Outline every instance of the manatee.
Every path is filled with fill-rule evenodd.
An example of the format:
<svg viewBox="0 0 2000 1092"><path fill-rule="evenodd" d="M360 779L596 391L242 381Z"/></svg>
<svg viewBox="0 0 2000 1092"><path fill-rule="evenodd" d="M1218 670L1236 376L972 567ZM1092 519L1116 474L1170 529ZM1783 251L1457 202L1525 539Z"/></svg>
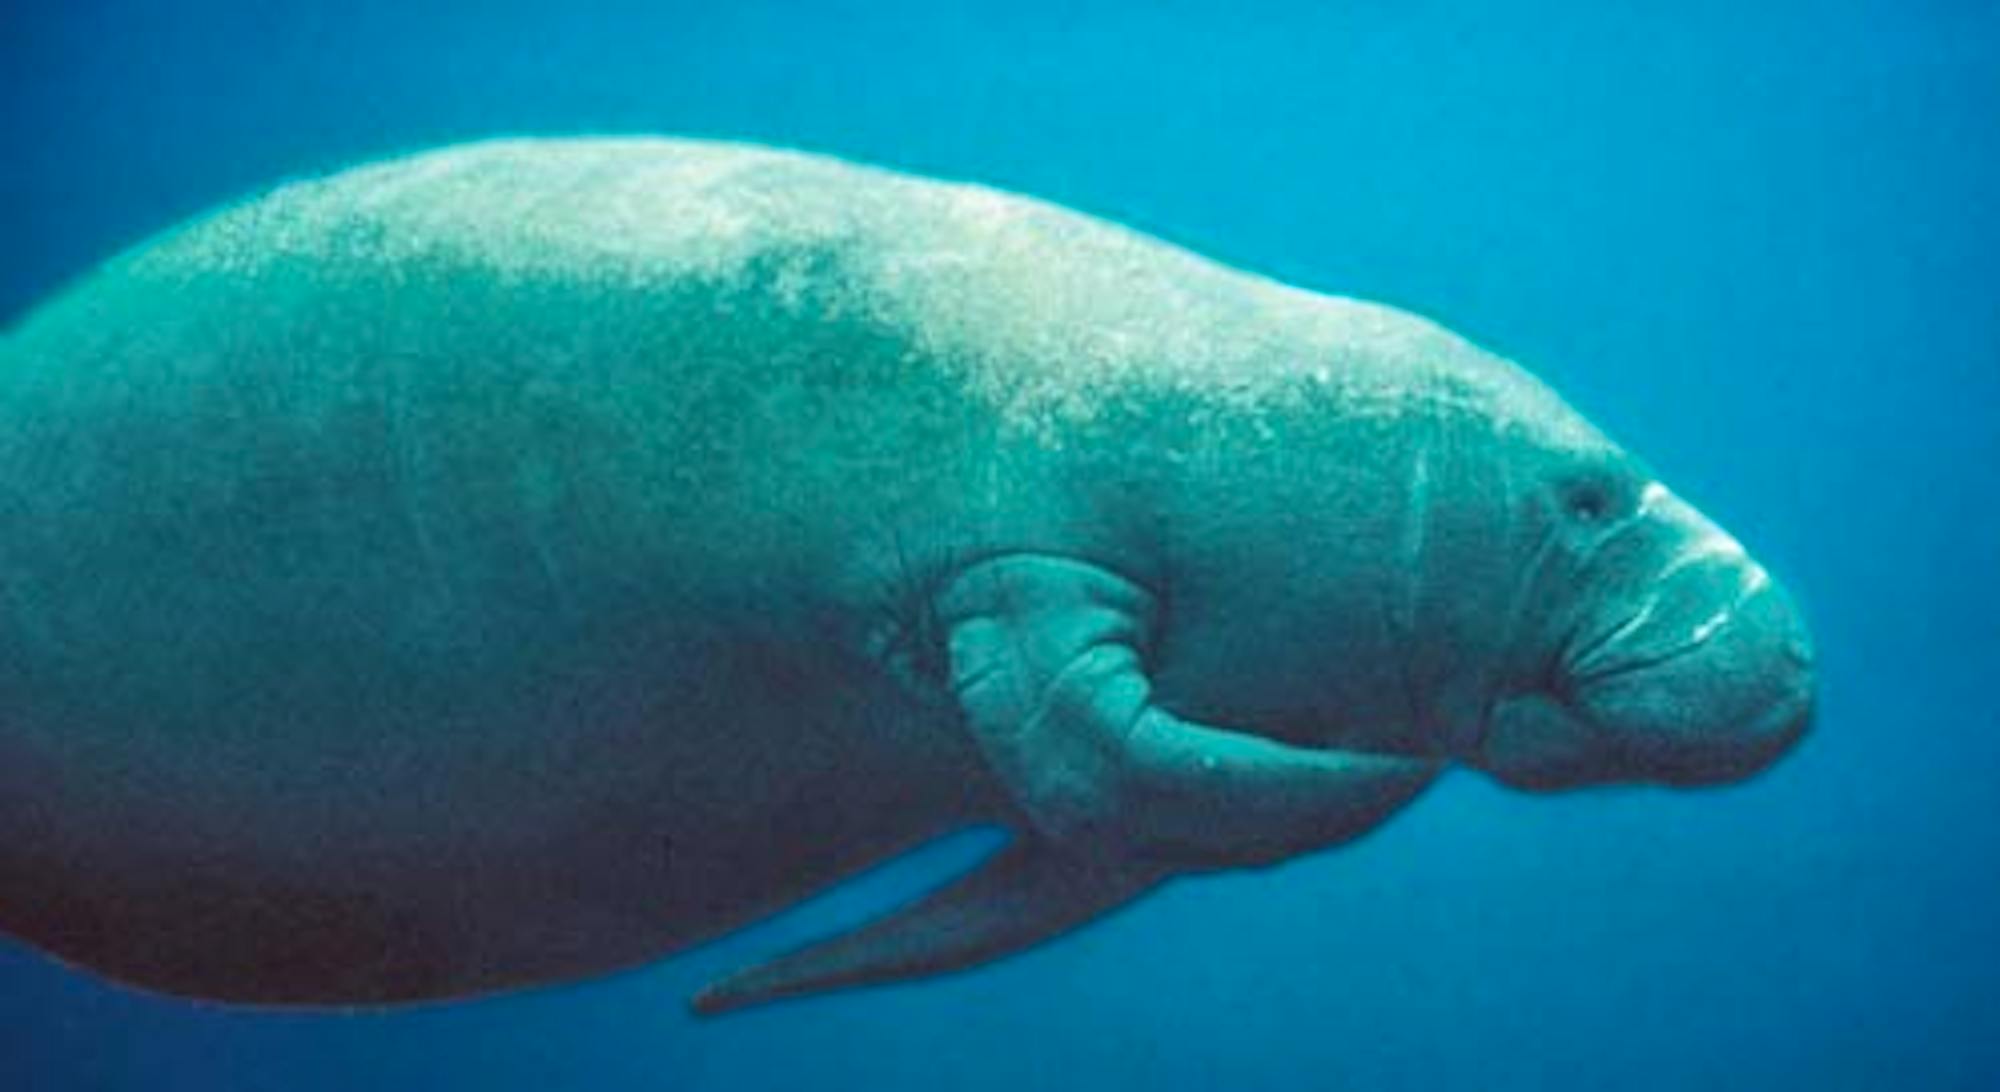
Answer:
<svg viewBox="0 0 2000 1092"><path fill-rule="evenodd" d="M1810 640L1791 599L1740 546L1527 372L1417 316L1247 275L1121 227L1019 196L763 147L673 139L548 139L462 145L286 184L119 255L19 321L0 344L0 928L70 963L141 988L230 1003L372 1005L483 994L627 968L720 935L930 838L973 824L1004 825L1013 839L970 873L891 915L722 980L695 999L701 1012L970 966L1077 928L1177 875L1267 865L1362 836L1456 763L1522 788L1733 782L1766 767L1805 731L1813 695Z"/></svg>

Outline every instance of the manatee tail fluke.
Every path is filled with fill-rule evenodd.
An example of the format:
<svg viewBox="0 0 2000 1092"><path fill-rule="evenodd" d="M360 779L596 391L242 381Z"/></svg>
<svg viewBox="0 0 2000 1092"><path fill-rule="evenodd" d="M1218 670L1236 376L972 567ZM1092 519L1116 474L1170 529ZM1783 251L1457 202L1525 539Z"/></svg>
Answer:
<svg viewBox="0 0 2000 1092"><path fill-rule="evenodd" d="M1151 868L1107 866L1063 852L1042 840L1023 835L973 871L902 910L841 935L820 941L724 978L699 992L690 1003L697 1015L716 1015L761 1003L848 987L894 982L966 968L1024 949L1081 925L1139 896L1162 880L1163 874Z"/></svg>

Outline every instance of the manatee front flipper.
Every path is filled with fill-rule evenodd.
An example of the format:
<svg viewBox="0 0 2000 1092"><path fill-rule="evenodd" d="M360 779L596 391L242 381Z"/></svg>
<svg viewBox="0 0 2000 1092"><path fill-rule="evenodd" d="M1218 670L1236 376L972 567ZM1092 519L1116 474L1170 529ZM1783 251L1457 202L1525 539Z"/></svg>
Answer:
<svg viewBox="0 0 2000 1092"><path fill-rule="evenodd" d="M1107 865L1070 855L1034 836L1023 834L972 872L909 907L846 934L813 944L733 975L702 990L692 1002L696 1013L712 1015L772 1000L845 987L906 979L972 966L1030 946L1071 929L1143 893L1161 879L1159 870L1137 866Z"/></svg>
<svg viewBox="0 0 2000 1092"><path fill-rule="evenodd" d="M1154 704L1143 658L1152 636L1155 599L1138 585L1088 563L1060 557L1014 554L974 564L944 589L935 607L948 634L952 684L974 739L1029 821L1056 844L1099 860L1139 860L1173 870L1267 863L1349 839L1373 827L1430 781L1440 765L1430 760L1298 747L1184 720Z"/></svg>
<svg viewBox="0 0 2000 1092"><path fill-rule="evenodd" d="M1440 764L1426 760L1297 747L1183 720L1153 704L1142 658L1152 630L1153 598L1133 583L1078 560L1017 554L972 565L941 592L934 608L949 634L950 679L969 731L1032 829L971 874L896 914L725 979L695 998L696 1012L712 1014L782 997L922 976L985 962L1065 932L1139 895L1175 871L1266 863L1353 838L1375 825L1429 782Z"/></svg>

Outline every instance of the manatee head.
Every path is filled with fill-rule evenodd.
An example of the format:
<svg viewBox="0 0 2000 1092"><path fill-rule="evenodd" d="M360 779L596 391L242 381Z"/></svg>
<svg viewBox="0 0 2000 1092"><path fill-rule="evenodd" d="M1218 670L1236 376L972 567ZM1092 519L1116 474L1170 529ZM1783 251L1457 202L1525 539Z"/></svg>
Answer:
<svg viewBox="0 0 2000 1092"><path fill-rule="evenodd" d="M1602 437L1550 397L1515 428L1514 442L1529 447L1528 473L1516 483L1512 537L1521 564L1514 646L1476 748L1473 762L1516 788L1553 789L1608 782L1650 782L1686 786L1736 781L1764 769L1803 735L1810 719L1814 691L1811 640L1793 600L1739 542L1656 479L1642 463Z"/></svg>

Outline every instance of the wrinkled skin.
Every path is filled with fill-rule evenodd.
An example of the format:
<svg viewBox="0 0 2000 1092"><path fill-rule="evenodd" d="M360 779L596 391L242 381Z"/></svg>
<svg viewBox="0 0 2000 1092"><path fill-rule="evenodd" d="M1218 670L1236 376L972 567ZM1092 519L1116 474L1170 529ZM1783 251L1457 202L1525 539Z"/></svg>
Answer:
<svg viewBox="0 0 2000 1092"><path fill-rule="evenodd" d="M286 187L124 254L26 318L0 346L0 927L86 968L170 993L262 1003L381 1003L472 994L599 973L671 952L793 902L917 841L975 821L1012 826L1017 846L953 895L714 994L713 1007L964 966L1059 934L1178 872L1266 863L1361 835L1455 761L1523 787L1736 780L1765 766L1804 730L1812 686L1807 638L1789 601L1741 550L1528 374L1417 317L1250 277L1105 223L1021 198L761 149L687 141L575 140L470 145ZM1020 576L1020 588L975 586L988 571Z"/></svg>
<svg viewBox="0 0 2000 1092"><path fill-rule="evenodd" d="M1509 783L1526 788L1558 788L1601 781L1650 780L1679 786L1734 781L1763 769L1805 730L1811 709L1811 649L1797 611L1760 565L1749 559L1739 544L1657 483L1616 471L1569 486L1578 544L1550 564L1569 588L1590 588L1596 596L1592 610L1554 610L1541 620L1552 658L1525 690L1501 697L1474 760Z"/></svg>

